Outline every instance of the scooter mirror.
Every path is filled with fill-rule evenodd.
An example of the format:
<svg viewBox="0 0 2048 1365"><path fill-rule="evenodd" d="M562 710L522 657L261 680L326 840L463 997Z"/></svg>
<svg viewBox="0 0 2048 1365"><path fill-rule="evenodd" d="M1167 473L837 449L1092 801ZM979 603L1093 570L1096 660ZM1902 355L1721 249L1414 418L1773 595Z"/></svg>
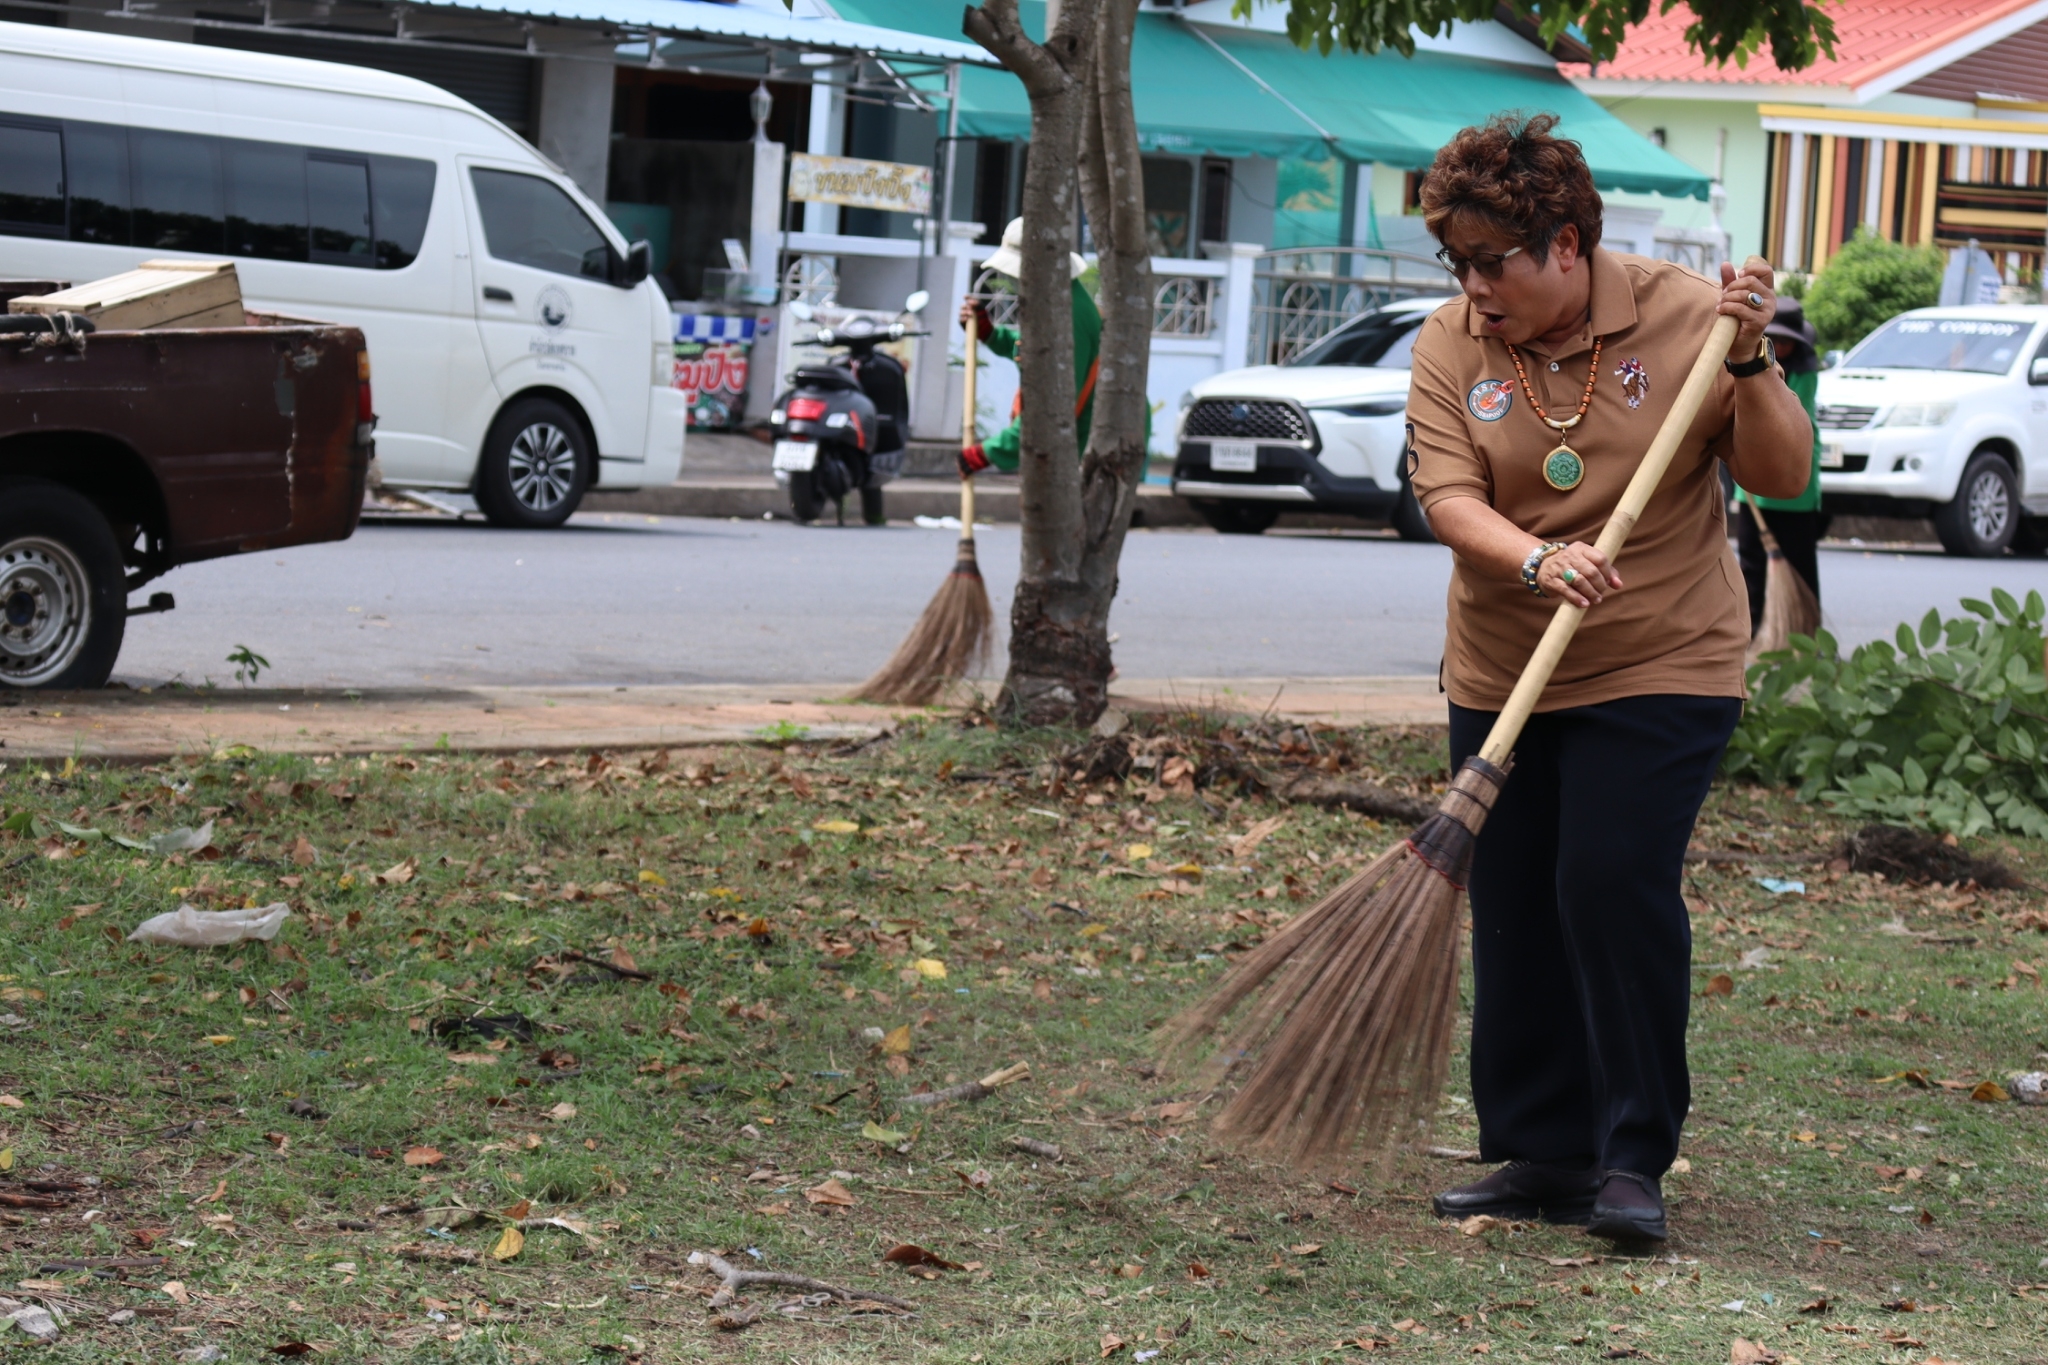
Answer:
<svg viewBox="0 0 2048 1365"><path fill-rule="evenodd" d="M815 344L826 347L834 346L838 340L832 329L827 328L818 330L813 340Z"/></svg>
<svg viewBox="0 0 2048 1365"><path fill-rule="evenodd" d="M788 306L790 314L799 320L807 322L814 321L816 314L815 309L807 302L798 300L790 302Z"/></svg>
<svg viewBox="0 0 2048 1365"><path fill-rule="evenodd" d="M929 305L931 296L928 291L920 289L909 295L903 306L903 312L910 314L919 314Z"/></svg>

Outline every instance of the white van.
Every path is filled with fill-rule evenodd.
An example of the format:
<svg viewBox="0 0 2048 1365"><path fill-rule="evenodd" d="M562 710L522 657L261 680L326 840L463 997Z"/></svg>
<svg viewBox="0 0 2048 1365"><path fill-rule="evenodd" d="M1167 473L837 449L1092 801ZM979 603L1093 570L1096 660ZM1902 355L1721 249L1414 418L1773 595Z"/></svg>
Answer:
<svg viewBox="0 0 2048 1365"><path fill-rule="evenodd" d="M686 404L674 386L672 313L649 273L646 244L630 244L569 179L510 129L453 95L418 80L359 67L59 28L0 23L0 278L84 281L128 269L147 257L234 258L249 307L359 326L369 341L379 422L376 440L383 479L396 486L469 490L494 523L530 527L564 522L587 489L672 483L681 466Z"/></svg>

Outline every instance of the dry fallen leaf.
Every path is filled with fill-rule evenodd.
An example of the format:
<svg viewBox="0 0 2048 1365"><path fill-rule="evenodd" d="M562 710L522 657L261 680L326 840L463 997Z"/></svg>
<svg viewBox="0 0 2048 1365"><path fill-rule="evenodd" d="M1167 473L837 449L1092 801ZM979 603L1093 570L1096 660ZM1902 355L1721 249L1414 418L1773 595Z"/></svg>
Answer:
<svg viewBox="0 0 2048 1365"><path fill-rule="evenodd" d="M465 1066L494 1066L498 1064L499 1057L490 1053L458 1052L449 1054L449 1061L454 1064Z"/></svg>
<svg viewBox="0 0 2048 1365"><path fill-rule="evenodd" d="M886 1033L879 1046L883 1055L898 1055L910 1053L912 1046L912 1033L910 1025L904 1024Z"/></svg>
<svg viewBox="0 0 2048 1365"><path fill-rule="evenodd" d="M805 1198L810 1204L833 1207L854 1207L857 1201L850 1191L836 1178L829 1178L819 1185L804 1191Z"/></svg>
<svg viewBox="0 0 2048 1365"><path fill-rule="evenodd" d="M161 1291L181 1305L190 1305L191 1297L184 1283L180 1281L165 1282L161 1287Z"/></svg>
<svg viewBox="0 0 2048 1365"><path fill-rule="evenodd" d="M1300 1257L1308 1257L1317 1255L1323 1250L1324 1244L1316 1243L1305 1243L1288 1246L1290 1254Z"/></svg>
<svg viewBox="0 0 2048 1365"><path fill-rule="evenodd" d="M524 1233L516 1226L506 1226L490 1252L493 1259L499 1261L507 1261L516 1257L522 1252L525 1240Z"/></svg>
<svg viewBox="0 0 2048 1365"><path fill-rule="evenodd" d="M402 885L412 880L418 867L418 857L408 857L408 859L372 877L373 884L384 885Z"/></svg>
<svg viewBox="0 0 2048 1365"><path fill-rule="evenodd" d="M404 1165L411 1167L420 1167L438 1164L444 1159L442 1152L435 1148L424 1146L417 1146L407 1150L403 1157Z"/></svg>
<svg viewBox="0 0 2048 1365"><path fill-rule="evenodd" d="M547 1111L547 1115L553 1122L565 1122L578 1116L578 1110L574 1104L564 1101L556 1105Z"/></svg>
<svg viewBox="0 0 2048 1365"><path fill-rule="evenodd" d="M1735 988L1732 976L1727 973L1718 973L1710 978L1705 988L1704 994L1709 997L1732 997Z"/></svg>
<svg viewBox="0 0 2048 1365"><path fill-rule="evenodd" d="M1249 856L1263 841L1283 825L1286 817L1282 816L1273 816L1251 825L1245 834L1234 840L1230 846L1230 856L1234 859L1242 859Z"/></svg>
<svg viewBox="0 0 2048 1365"><path fill-rule="evenodd" d="M1209 1277L1211 1273L1209 1269L1205 1264L1198 1261L1188 1263L1188 1274L1191 1279L1204 1279Z"/></svg>
<svg viewBox="0 0 2048 1365"><path fill-rule="evenodd" d="M1674 1160L1669 1169L1670 1173L1679 1175L1690 1174L1694 1168L1688 1158L1680 1157Z"/></svg>
<svg viewBox="0 0 2048 1365"><path fill-rule="evenodd" d="M0 1105L8 1108L19 1109L25 1107L23 1101L11 1094L0 1094Z"/></svg>
<svg viewBox="0 0 2048 1365"><path fill-rule="evenodd" d="M904 1243L892 1247L882 1258L884 1262L909 1267L930 1267L949 1270L964 1269L961 1264L944 1258L917 1244Z"/></svg>
<svg viewBox="0 0 2048 1365"><path fill-rule="evenodd" d="M301 867L312 866L318 862L319 856L318 849L302 834L295 840L290 856L293 863Z"/></svg>
<svg viewBox="0 0 2048 1365"><path fill-rule="evenodd" d="M1986 1080L1970 1091L1970 1098L1974 1101L1989 1103L2000 1103L2009 1101L2011 1096L2003 1087L1994 1082Z"/></svg>
<svg viewBox="0 0 2048 1365"><path fill-rule="evenodd" d="M793 1207L788 1201L781 1201L756 1207L754 1213L765 1216L785 1216L793 1212Z"/></svg>
<svg viewBox="0 0 2048 1365"><path fill-rule="evenodd" d="M1458 1224L1459 1232L1469 1237L1477 1237L1489 1230L1500 1225L1500 1220L1488 1215L1481 1214L1466 1218Z"/></svg>
<svg viewBox="0 0 2048 1365"><path fill-rule="evenodd" d="M1100 1358L1106 1358L1124 1348L1127 1343L1120 1337L1112 1333L1103 1336L1100 1340Z"/></svg>
<svg viewBox="0 0 2048 1365"><path fill-rule="evenodd" d="M1730 1365L1776 1365L1780 1358L1776 1353L1761 1345L1742 1338L1736 1338L1730 1345Z"/></svg>

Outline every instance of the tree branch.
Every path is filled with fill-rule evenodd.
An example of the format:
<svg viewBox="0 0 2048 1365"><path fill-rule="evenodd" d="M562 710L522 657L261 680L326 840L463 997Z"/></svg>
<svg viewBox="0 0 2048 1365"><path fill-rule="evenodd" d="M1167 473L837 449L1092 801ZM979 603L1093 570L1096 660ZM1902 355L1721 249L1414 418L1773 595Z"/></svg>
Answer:
<svg viewBox="0 0 2048 1365"><path fill-rule="evenodd" d="M692 1252L687 1259L689 1264L706 1268L719 1277L722 1283L707 1305L711 1310L726 1307L745 1288L755 1285L771 1285L830 1295L841 1302L874 1302L909 1311L916 1311L916 1305L880 1292L856 1292L809 1277L786 1272L738 1269L714 1253Z"/></svg>

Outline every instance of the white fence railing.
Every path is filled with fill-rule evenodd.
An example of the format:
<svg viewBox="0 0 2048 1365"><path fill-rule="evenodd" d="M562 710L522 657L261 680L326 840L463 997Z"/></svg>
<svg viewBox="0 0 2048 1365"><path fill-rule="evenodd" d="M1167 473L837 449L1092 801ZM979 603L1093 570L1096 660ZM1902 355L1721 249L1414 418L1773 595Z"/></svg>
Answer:
<svg viewBox="0 0 2048 1365"><path fill-rule="evenodd" d="M1280 364L1292 359L1361 313L1401 298L1455 292L1457 285L1439 264L1427 257L1367 248L1341 249L1295 248L1260 253L1253 273L1248 364Z"/></svg>

